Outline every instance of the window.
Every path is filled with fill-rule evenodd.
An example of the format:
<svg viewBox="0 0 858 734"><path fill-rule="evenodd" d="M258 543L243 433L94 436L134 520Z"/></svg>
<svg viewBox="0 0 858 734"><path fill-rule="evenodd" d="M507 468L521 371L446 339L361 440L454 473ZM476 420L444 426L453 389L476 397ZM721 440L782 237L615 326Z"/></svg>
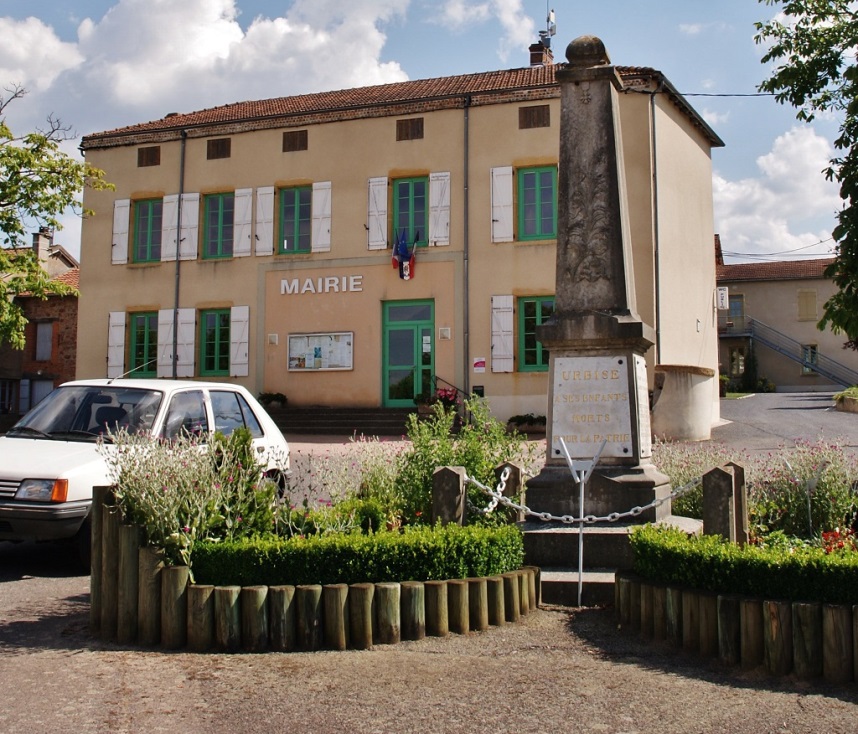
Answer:
<svg viewBox="0 0 858 734"><path fill-rule="evenodd" d="M205 197L205 228L203 258L222 258L231 257L233 253L233 240L235 201L234 193L230 193L210 195Z"/></svg>
<svg viewBox="0 0 858 734"><path fill-rule="evenodd" d="M207 160L230 158L231 154L231 138L220 138L218 139L211 139L207 141Z"/></svg>
<svg viewBox="0 0 858 734"><path fill-rule="evenodd" d="M797 294L798 302L798 321L816 321L818 317L817 306L817 291L814 289L800 289Z"/></svg>
<svg viewBox="0 0 858 734"><path fill-rule="evenodd" d="M163 434L166 439L174 439L183 435L206 436L208 432L208 421L205 409L204 399L202 391L192 390L174 395L170 403L164 425Z"/></svg>
<svg viewBox="0 0 858 734"><path fill-rule="evenodd" d="M130 314L130 371L136 377L148 378L157 376L158 317L157 312L143 312Z"/></svg>
<svg viewBox="0 0 858 734"><path fill-rule="evenodd" d="M744 304L744 297L741 295L729 295L729 307L726 324L726 327L734 331L744 331L745 327Z"/></svg>
<svg viewBox="0 0 858 734"><path fill-rule="evenodd" d="M229 391L211 391L210 395L214 417L214 430L228 437L237 429L246 427L254 438L261 438L264 434L256 417L245 399L237 393Z"/></svg>
<svg viewBox="0 0 858 734"><path fill-rule="evenodd" d="M200 374L210 376L229 375L230 359L230 309L225 309L202 311L200 321Z"/></svg>
<svg viewBox="0 0 858 734"><path fill-rule="evenodd" d="M405 232L408 245L416 244L422 246L428 245L427 220L427 200L428 180L427 176L418 178L400 179L394 181L394 240Z"/></svg>
<svg viewBox="0 0 858 734"><path fill-rule="evenodd" d="M519 240L555 238L556 234L556 181L557 171L555 166L528 169L519 169L518 174L518 216Z"/></svg>
<svg viewBox="0 0 858 734"><path fill-rule="evenodd" d="M554 311L554 296L546 297L530 297L518 299L518 363L519 371L544 371L548 369L549 357L549 352L536 337L536 327L546 322Z"/></svg>
<svg viewBox="0 0 858 734"><path fill-rule="evenodd" d="M53 322L40 322L36 324L36 342L35 361L49 361L52 356L53 330Z"/></svg>
<svg viewBox="0 0 858 734"><path fill-rule="evenodd" d="M304 130L289 131L283 132L283 141L282 148L283 152L288 152L303 151L308 149L308 132L305 128Z"/></svg>
<svg viewBox="0 0 858 734"><path fill-rule="evenodd" d="M158 262L161 258L162 226L163 216L163 199L158 199L137 201L134 205L134 215L135 219L134 234L133 262Z"/></svg>
<svg viewBox="0 0 858 734"><path fill-rule="evenodd" d="M420 118L401 119L396 121L396 141L404 141L422 139L424 136L424 121L421 116Z"/></svg>
<svg viewBox="0 0 858 734"><path fill-rule="evenodd" d="M137 166L141 167L160 166L160 146L151 146L138 148L138 155Z"/></svg>
<svg viewBox="0 0 858 734"><path fill-rule="evenodd" d="M746 349L742 346L737 346L730 349L730 364L729 368L731 377L740 377L745 373L746 357Z"/></svg>
<svg viewBox="0 0 858 734"><path fill-rule="evenodd" d="M310 252L311 248L312 187L298 187L300 188L281 189L280 194L280 235L278 253Z"/></svg>
<svg viewBox="0 0 858 734"><path fill-rule="evenodd" d="M547 104L519 108L519 129L528 129L535 128L550 127L550 108Z"/></svg>
<svg viewBox="0 0 858 734"><path fill-rule="evenodd" d="M802 345L802 359L803 361L801 373L803 375L812 375L816 373L813 367L818 364L818 346L815 344L811 344L807 345Z"/></svg>

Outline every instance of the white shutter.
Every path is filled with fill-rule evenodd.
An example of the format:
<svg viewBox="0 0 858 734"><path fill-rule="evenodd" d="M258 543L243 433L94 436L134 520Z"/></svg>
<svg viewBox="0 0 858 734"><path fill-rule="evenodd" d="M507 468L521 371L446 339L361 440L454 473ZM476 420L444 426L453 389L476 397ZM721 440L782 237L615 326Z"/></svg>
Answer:
<svg viewBox="0 0 858 734"><path fill-rule="evenodd" d="M128 263L128 255L129 226L130 216L130 199L123 199L114 201L113 228L113 235L111 253L111 263L115 265Z"/></svg>
<svg viewBox="0 0 858 734"><path fill-rule="evenodd" d="M387 177L369 178L368 192L368 250L387 249L387 232L388 182Z"/></svg>
<svg viewBox="0 0 858 734"><path fill-rule="evenodd" d="M450 172L445 172L430 173L430 211L428 241L430 246L440 246L449 245L450 209Z"/></svg>
<svg viewBox="0 0 858 734"><path fill-rule="evenodd" d="M19 408L18 406L19 413L23 414L30 410L30 391L31 383L30 379L25 378L20 380L19 385Z"/></svg>
<svg viewBox="0 0 858 734"><path fill-rule="evenodd" d="M494 168L491 171L491 211L492 221L491 225L492 242L506 242L513 241L514 234L513 225L513 170L511 166Z"/></svg>
<svg viewBox="0 0 858 734"><path fill-rule="evenodd" d="M331 182L318 182L313 184L312 197L312 229L311 248L312 252L329 252L331 248Z"/></svg>
<svg viewBox="0 0 858 734"><path fill-rule="evenodd" d="M230 374L234 377L246 377L249 373L249 337L248 333L249 325L249 306L235 306L231 308L230 317Z"/></svg>
<svg viewBox="0 0 858 734"><path fill-rule="evenodd" d="M125 341L125 312L109 312L108 335L107 368L107 378L115 378L121 376L124 371Z"/></svg>
<svg viewBox="0 0 858 734"><path fill-rule="evenodd" d="M178 225L178 195L172 194L163 197L162 220L162 240L161 261L174 261L176 256Z"/></svg>
<svg viewBox="0 0 858 734"><path fill-rule="evenodd" d="M199 207L200 197L199 193L182 194L181 230L179 246L180 260L193 260L197 258L199 225Z"/></svg>
<svg viewBox="0 0 858 734"><path fill-rule="evenodd" d="M251 251L252 202L253 188L236 189L235 193L233 256L238 257L249 256Z"/></svg>
<svg viewBox="0 0 858 734"><path fill-rule="evenodd" d="M157 377L162 378L168 378L172 377L173 321L173 309L164 309L158 311L158 324L157 339L158 343L157 356Z"/></svg>
<svg viewBox="0 0 858 734"><path fill-rule="evenodd" d="M178 316L178 343L177 378L194 377L194 357L196 322L196 313L194 308L179 309Z"/></svg>
<svg viewBox="0 0 858 734"><path fill-rule="evenodd" d="M492 296L492 312L491 317L492 333L491 338L492 342L491 347L492 372L514 372L513 335L513 296L509 295Z"/></svg>
<svg viewBox="0 0 858 734"><path fill-rule="evenodd" d="M274 186L257 188L255 254L258 256L271 255L273 251Z"/></svg>

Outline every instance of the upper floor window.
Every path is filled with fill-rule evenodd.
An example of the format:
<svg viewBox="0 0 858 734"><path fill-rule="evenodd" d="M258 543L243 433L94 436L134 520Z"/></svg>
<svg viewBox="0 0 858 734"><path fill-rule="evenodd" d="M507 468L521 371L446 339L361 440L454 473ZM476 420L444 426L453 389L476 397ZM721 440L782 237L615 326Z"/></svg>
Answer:
<svg viewBox="0 0 858 734"><path fill-rule="evenodd" d="M163 208L163 199L153 199L134 202L134 233L133 262L153 262L160 261L161 254Z"/></svg>
<svg viewBox="0 0 858 734"><path fill-rule="evenodd" d="M230 309L203 310L200 314L200 374L204 376L229 376L230 360Z"/></svg>
<svg viewBox="0 0 858 734"><path fill-rule="evenodd" d="M305 129L302 130L288 131L283 132L283 137L282 148L283 152L288 152L303 151L308 149L308 131Z"/></svg>
<svg viewBox="0 0 858 734"><path fill-rule="evenodd" d="M545 297L527 297L518 299L518 365L519 371L544 371L548 369L549 363L549 352L536 338L536 327L545 323L554 312L554 296Z"/></svg>
<svg viewBox="0 0 858 734"><path fill-rule="evenodd" d="M416 118L401 119L396 121L396 141L404 141L420 139L424 138L424 121L422 117Z"/></svg>
<svg viewBox="0 0 858 734"><path fill-rule="evenodd" d="M157 376L158 316L157 312L130 313L130 370L135 377L148 378Z"/></svg>
<svg viewBox="0 0 858 734"><path fill-rule="evenodd" d="M535 128L550 127L550 106L546 104L544 105L539 105L523 107L519 107L519 129L528 129Z"/></svg>
<svg viewBox="0 0 858 734"><path fill-rule="evenodd" d="M556 238L557 228L556 184L557 170L553 165L535 168L519 169L518 174L518 222L519 240Z"/></svg>
<svg viewBox="0 0 858 734"><path fill-rule="evenodd" d="M816 321L818 318L817 301L817 291L814 289L800 289L797 294L798 304L798 321Z"/></svg>
<svg viewBox="0 0 858 734"><path fill-rule="evenodd" d="M280 194L280 235L278 253L310 252L311 248L311 242L312 188L308 186L295 188L281 189Z"/></svg>
<svg viewBox="0 0 858 734"><path fill-rule="evenodd" d="M53 333L53 322L38 322L36 325L36 338L35 361L49 361L52 357Z"/></svg>
<svg viewBox="0 0 858 734"><path fill-rule="evenodd" d="M203 258L224 258L233 256L234 215L235 211L235 192L209 195L205 197L205 208Z"/></svg>
<svg viewBox="0 0 858 734"><path fill-rule="evenodd" d="M137 150L138 157L137 164L138 167L147 167L160 165L160 146L149 146L147 147L142 147Z"/></svg>
<svg viewBox="0 0 858 734"><path fill-rule="evenodd" d="M414 177L416 178L398 179L393 182L394 198L394 241L404 232L409 245L425 246L428 244L427 219L428 191L429 181L428 177Z"/></svg>
<svg viewBox="0 0 858 734"><path fill-rule="evenodd" d="M207 140L207 160L217 159L230 158L231 154L231 138L219 138L217 139L211 139Z"/></svg>

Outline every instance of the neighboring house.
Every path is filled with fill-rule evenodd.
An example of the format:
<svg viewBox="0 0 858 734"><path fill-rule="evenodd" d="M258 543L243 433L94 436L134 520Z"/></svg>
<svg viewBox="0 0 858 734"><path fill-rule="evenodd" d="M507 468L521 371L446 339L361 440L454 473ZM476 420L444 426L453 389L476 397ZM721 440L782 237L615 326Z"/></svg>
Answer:
<svg viewBox="0 0 858 734"><path fill-rule="evenodd" d="M26 345L23 350L14 349L7 344L0 345L0 413L8 415L23 414L62 382L74 379L76 362L78 296L50 296L45 300L24 295L16 298L28 320L25 330ZM39 255L42 266L52 279L77 288L79 284L79 269L77 261L64 249L52 243L52 232L43 229L33 235L33 248Z"/></svg>
<svg viewBox="0 0 858 734"><path fill-rule="evenodd" d="M435 380L486 395L497 417L547 412L548 353L536 339L534 330L552 314L555 279L560 99L550 52L535 44L530 67L232 104L85 136L81 145L89 163L105 171L115 191L85 191L85 206L96 213L83 222L80 318L88 330L80 335L77 374L79 378L118 375L133 369L140 376L234 379L254 391L284 392L292 405L409 407ZM714 283L711 149L724 144L660 72L649 68L617 67L628 94L620 94L619 107L638 311L659 337L647 361L717 368L717 326L712 307ZM712 380L712 400L717 420L717 380Z"/></svg>
<svg viewBox="0 0 858 734"><path fill-rule="evenodd" d="M816 326L823 314L823 304L838 291L832 280L823 275L833 258L782 262L760 262L725 265L717 264L717 285L729 288L728 310L719 311L720 371L739 381L746 370L752 349L757 363L757 376L772 381L778 391L827 391L858 383L858 351L843 349L846 336L833 334L830 330L820 331Z"/></svg>

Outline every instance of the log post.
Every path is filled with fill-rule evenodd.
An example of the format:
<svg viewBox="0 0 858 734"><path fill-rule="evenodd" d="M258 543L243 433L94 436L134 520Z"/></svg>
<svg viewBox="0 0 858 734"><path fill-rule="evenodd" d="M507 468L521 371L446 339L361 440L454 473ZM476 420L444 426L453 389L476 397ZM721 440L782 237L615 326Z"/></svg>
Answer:
<svg viewBox="0 0 858 734"><path fill-rule="evenodd" d="M188 621L187 634L188 648L195 652L202 652L211 648L214 640L214 585L199 585L191 584L188 588Z"/></svg>
<svg viewBox="0 0 858 734"><path fill-rule="evenodd" d="M666 619L666 638L669 643L677 647L682 646L683 637L682 626L683 628L682 593L680 589L672 587L666 587L666 594L665 615Z"/></svg>
<svg viewBox="0 0 858 734"><path fill-rule="evenodd" d="M268 597L269 603L269 639L270 649L277 651L293 651L297 649L295 585L277 585L269 587Z"/></svg>
<svg viewBox="0 0 858 734"><path fill-rule="evenodd" d="M536 566L524 566L529 572L528 580L529 588L529 594L530 610L536 610L541 602L540 575L540 569Z"/></svg>
<svg viewBox="0 0 858 734"><path fill-rule="evenodd" d="M422 640L426 634L425 589L423 582L413 581L405 581L400 583L400 597L401 616L400 623L402 640Z"/></svg>
<svg viewBox="0 0 858 734"><path fill-rule="evenodd" d="M719 650L718 633L717 594L700 592L699 597L699 635L698 642L700 654L705 657L713 657L717 655Z"/></svg>
<svg viewBox="0 0 858 734"><path fill-rule="evenodd" d="M424 583L427 634L431 636L444 637L449 636L449 618L448 605L447 582L440 580L431 580Z"/></svg>
<svg viewBox="0 0 858 734"><path fill-rule="evenodd" d="M114 506L105 506L102 524L102 561L101 614L100 629L102 638L108 640L115 640L117 635L118 613L118 574L119 562L118 545L120 521L120 510Z"/></svg>
<svg viewBox="0 0 858 734"><path fill-rule="evenodd" d="M517 575L515 572L502 574L504 586L504 600L506 619L507 622L518 622L520 618L520 610L519 587Z"/></svg>
<svg viewBox="0 0 858 734"><path fill-rule="evenodd" d="M718 626L718 655L720 660L727 665L738 665L741 660L741 626L740 601L739 596L719 595L717 602Z"/></svg>
<svg viewBox="0 0 858 734"><path fill-rule="evenodd" d="M652 589L652 616L653 638L658 641L662 641L666 639L667 635L666 616L666 587L659 585L655 585Z"/></svg>
<svg viewBox="0 0 858 734"><path fill-rule="evenodd" d="M489 624L493 626L504 626L506 621L505 614L503 583L503 577L499 575L491 576L486 579L487 588L488 618Z"/></svg>
<svg viewBox="0 0 858 734"><path fill-rule="evenodd" d="M378 630L378 643L383 644L398 644L401 639L400 617L401 591L400 584L393 582L384 582L375 584L375 601Z"/></svg>
<svg viewBox="0 0 858 734"><path fill-rule="evenodd" d="M138 554L140 534L140 530L137 526L124 524L119 527L118 592L117 631L117 639L119 643L124 644L135 643L138 635L138 596L139 592L138 573Z"/></svg>
<svg viewBox="0 0 858 734"><path fill-rule="evenodd" d="M631 577L624 573L619 572L615 574L615 609L618 627L622 629L631 627Z"/></svg>
<svg viewBox="0 0 858 734"><path fill-rule="evenodd" d="M641 582L640 587L640 632L643 637L648 639L653 637L653 586L648 582Z"/></svg>
<svg viewBox="0 0 858 734"><path fill-rule="evenodd" d="M641 582L638 577L634 576L630 579L629 596L629 621L630 629L639 633L641 628Z"/></svg>
<svg viewBox="0 0 858 734"><path fill-rule="evenodd" d="M696 590L689 590L687 589L682 591L682 645L683 649L689 652L697 652L699 649L699 630L700 626L699 595Z"/></svg>
<svg viewBox="0 0 858 734"><path fill-rule="evenodd" d="M187 588L189 576L189 566L168 566L163 569L161 576L162 583L161 604L161 645L167 649L179 649L185 647L187 643Z"/></svg>
<svg viewBox="0 0 858 734"><path fill-rule="evenodd" d="M449 631L459 634L467 634L469 630L469 605L468 582L462 579L452 579L447 581L448 611ZM517 573L510 573L510 581L518 591L518 577Z"/></svg>
<svg viewBox="0 0 858 734"><path fill-rule="evenodd" d="M742 598L740 604L741 650L740 655L742 668L747 669L755 668L762 664L764 659L763 604L762 600Z"/></svg>
<svg viewBox="0 0 858 734"><path fill-rule="evenodd" d="M239 650L241 643L240 598L241 586L216 586L214 590L215 638L218 649L224 652L235 652Z"/></svg>
<svg viewBox="0 0 858 734"><path fill-rule="evenodd" d="M102 604L102 580L103 576L102 557L102 543L104 506L110 490L108 486L93 487L93 497L90 514L91 563L90 580L90 630L94 635L100 633Z"/></svg>
<svg viewBox="0 0 858 734"><path fill-rule="evenodd" d="M483 631L488 629L489 623L488 596L488 590L486 578L481 577L467 579L468 587L469 613L469 629L475 631Z"/></svg>
<svg viewBox="0 0 858 734"><path fill-rule="evenodd" d="M138 555L138 643L144 646L154 646L160 642L161 628L161 574L164 567L163 552L151 546L139 548Z"/></svg>
<svg viewBox="0 0 858 734"><path fill-rule="evenodd" d="M295 592L296 612L297 645L299 650L306 651L315 651L322 648L322 585L298 585Z"/></svg>
<svg viewBox="0 0 858 734"><path fill-rule="evenodd" d="M371 648L373 643L373 601L375 585L371 583L357 583L350 585L348 593L349 628L349 640L352 648L363 650Z"/></svg>
<svg viewBox="0 0 858 734"><path fill-rule="evenodd" d="M348 607L348 584L330 584L323 586L323 607L324 613L323 626L325 647L335 650L345 650L348 646L348 630L349 626Z"/></svg>
<svg viewBox="0 0 858 734"><path fill-rule="evenodd" d="M814 603L792 602L792 638L794 670L797 677L803 679L811 679L821 676L823 671L822 608L821 603Z"/></svg>
<svg viewBox="0 0 858 734"><path fill-rule="evenodd" d="M771 675L781 676L789 674L792 670L793 665L792 634L792 606L790 602L776 601L763 601L763 609L764 663L767 670Z"/></svg>
<svg viewBox="0 0 858 734"><path fill-rule="evenodd" d="M262 652L267 649L269 632L268 605L267 601L268 587L263 585L242 587L240 594L241 632L241 644L243 649L249 652Z"/></svg>
<svg viewBox="0 0 858 734"><path fill-rule="evenodd" d="M528 614L531 609L529 594L530 586L528 578L529 572L525 569L521 569L517 571L519 583L519 592L520 614L523 616Z"/></svg>
<svg viewBox="0 0 858 734"><path fill-rule="evenodd" d="M826 604L822 608L822 621L823 677L827 682L840 684L852 681L854 676L853 663L854 649L853 626L853 615L852 610L848 605Z"/></svg>
<svg viewBox="0 0 858 734"><path fill-rule="evenodd" d="M853 622L852 620L853 638L853 676L854 680L858 681L858 605L854 605L852 608Z"/></svg>

